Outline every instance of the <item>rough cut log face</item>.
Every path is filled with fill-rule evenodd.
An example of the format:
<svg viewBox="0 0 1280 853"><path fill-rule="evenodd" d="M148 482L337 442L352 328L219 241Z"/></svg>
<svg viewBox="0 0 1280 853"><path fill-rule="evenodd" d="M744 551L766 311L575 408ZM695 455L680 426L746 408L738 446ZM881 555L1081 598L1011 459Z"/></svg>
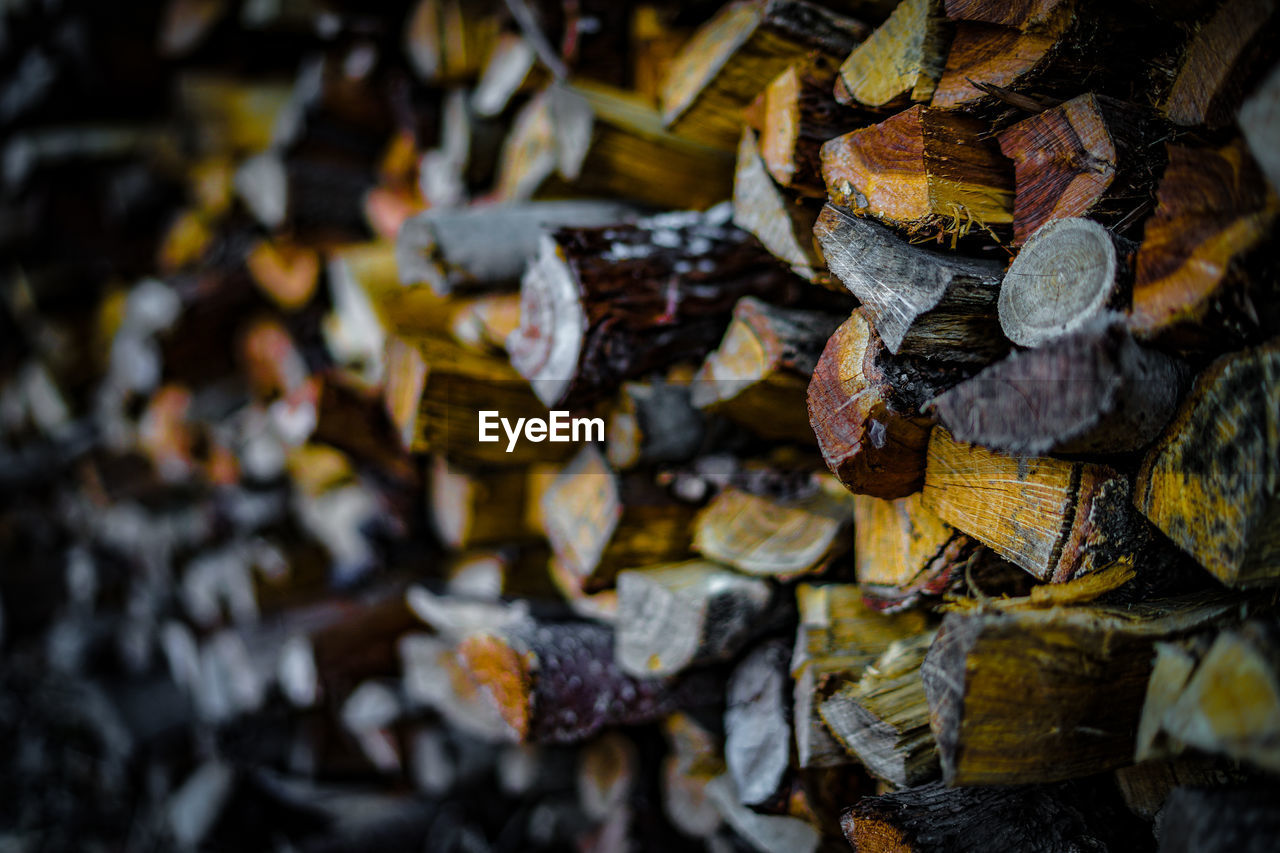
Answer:
<svg viewBox="0 0 1280 853"><path fill-rule="evenodd" d="M1273 228L1280 205L1243 144L1236 142L1216 150L1169 146L1169 163L1157 191L1157 209L1147 222L1137 255L1131 324L1139 337L1167 339L1170 343L1191 348L1221 349L1223 342L1218 336L1225 332L1230 339L1242 340L1256 333L1255 322L1243 320L1258 310L1246 308L1248 287L1242 269Z"/></svg>
<svg viewBox="0 0 1280 853"><path fill-rule="evenodd" d="M813 215L810 209L794 202L785 196L769 174L761 157L755 132L745 127L739 147L733 194L734 224L753 235L778 259L790 265L797 274L811 281L817 278L822 262L813 245L811 234Z"/></svg>
<svg viewBox="0 0 1280 853"><path fill-rule="evenodd" d="M1009 339L1024 346L1035 346L1097 322L1108 309L1126 307L1128 300L1126 247L1102 226L1086 219L1062 219L1049 222L1038 230L1018 254L1004 278L998 303L1001 326Z"/></svg>
<svg viewBox="0 0 1280 853"><path fill-rule="evenodd" d="M1177 415L1145 459L1137 477L1134 504L1179 546L1224 583L1241 586L1269 582L1280 575L1280 547L1276 535L1280 488L1277 476L1278 440L1277 414L1280 410L1280 343L1275 342L1221 358L1203 372Z"/></svg>
<svg viewBox="0 0 1280 853"><path fill-rule="evenodd" d="M842 103L855 103L871 109L887 109L904 102L929 103L944 67L950 31L945 19L941 0L906 0L896 7L887 20L851 52L841 65L835 85L835 97Z"/></svg>
<svg viewBox="0 0 1280 853"><path fill-rule="evenodd" d="M829 559L847 548L850 511L847 495L824 489L805 499L793 502L781 501L729 488L719 494L695 520L693 548L704 555L753 575L786 578L821 570Z"/></svg>
<svg viewBox="0 0 1280 853"><path fill-rule="evenodd" d="M1015 454L1074 453L1121 453L1137 451L1149 444L1173 415L1186 384L1186 365L1160 352L1138 346L1121 323L1106 327L1088 329L1054 340L1037 349L1017 352L943 393L928 407L956 439Z"/></svg>
<svg viewBox="0 0 1280 853"><path fill-rule="evenodd" d="M725 737L724 752L727 769L734 780L740 802L751 807L776 809L789 792L792 766L791 721L788 668L789 650L785 641L775 640L756 647L737 665L726 686Z"/></svg>
<svg viewBox="0 0 1280 853"><path fill-rule="evenodd" d="M668 213L633 224L600 229L565 229L548 239L523 281L521 326L507 342L514 367L527 378L543 401L577 403L611 393L622 381L681 360L701 360L721 338L738 298L755 295L783 305L795 300L803 283L754 243L750 235L726 223L728 206L706 213Z"/></svg>
<svg viewBox="0 0 1280 853"><path fill-rule="evenodd" d="M993 140L984 137L985 125L980 120L948 111L918 105L876 124L827 141L821 152L823 175L830 201L857 214L872 215L884 222L927 233L932 229L965 230L972 222L992 227L1012 223L1013 175L1008 163L1000 154Z"/></svg>
<svg viewBox="0 0 1280 853"><path fill-rule="evenodd" d="M922 596L939 596L959 582L963 567L978 546L976 541L960 533L922 505L920 493L892 501L861 495L854 497L855 568L858 581L869 602L882 603L887 611L916 605Z"/></svg>
<svg viewBox="0 0 1280 853"><path fill-rule="evenodd" d="M1006 346L998 330L994 310L1002 273L998 262L961 258L916 248L897 237L889 229L832 204L826 204L813 229L832 273L861 301L863 311L890 352L950 362L985 362L1005 352Z"/></svg>
<svg viewBox="0 0 1280 853"><path fill-rule="evenodd" d="M820 148L827 140L853 130L866 122L859 113L836 102L831 92L836 75L836 62L820 52L812 52L801 61L794 63L770 82L763 94L763 118L761 124L760 151L768 172L782 186L807 196L826 195L821 173Z"/></svg>

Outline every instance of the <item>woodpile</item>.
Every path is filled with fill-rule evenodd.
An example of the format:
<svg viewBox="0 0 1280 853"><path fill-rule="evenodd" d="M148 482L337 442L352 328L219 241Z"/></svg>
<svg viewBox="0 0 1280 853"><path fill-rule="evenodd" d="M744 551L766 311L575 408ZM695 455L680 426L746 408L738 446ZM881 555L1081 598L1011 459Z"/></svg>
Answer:
<svg viewBox="0 0 1280 853"><path fill-rule="evenodd" d="M1276 0L674 0L151 1L121 5L69 0L0 9L0 247L0 847L17 850L580 851L1258 851L1272 849L1280 818L1280 23Z"/></svg>

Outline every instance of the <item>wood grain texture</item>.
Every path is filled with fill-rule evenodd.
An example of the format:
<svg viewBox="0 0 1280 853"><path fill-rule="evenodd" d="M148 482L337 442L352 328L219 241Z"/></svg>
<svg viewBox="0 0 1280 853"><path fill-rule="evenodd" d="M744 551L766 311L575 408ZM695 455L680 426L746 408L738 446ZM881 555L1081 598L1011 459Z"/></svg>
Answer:
<svg viewBox="0 0 1280 853"><path fill-rule="evenodd" d="M763 92L760 150L767 170L781 186L808 196L824 196L826 191L821 172L820 149L827 140L853 130L867 123L867 119L858 112L838 103L833 96L837 61L816 50L790 66L770 82Z"/></svg>
<svg viewBox="0 0 1280 853"><path fill-rule="evenodd" d="M780 500L750 493L731 487L721 492L698 515L693 527L693 549L705 556L752 575L786 578L820 571L830 559L849 548L852 516L848 496L831 483L795 500Z"/></svg>
<svg viewBox="0 0 1280 853"><path fill-rule="evenodd" d="M662 113L667 126L678 134L730 149L738 142L742 110L788 65L817 49L838 62L869 32L865 24L800 0L740 0L721 9L719 13L697 31L673 61L662 91Z"/></svg>
<svg viewBox="0 0 1280 853"><path fill-rule="evenodd" d="M1018 458L955 441L944 428L934 428L928 447L928 464L923 493L923 505L960 530L974 537L1041 580L1063 582L1106 567L1119 559L1143 555L1151 545L1151 532L1144 519L1129 510L1130 488L1128 478L1103 465L1041 457Z"/></svg>
<svg viewBox="0 0 1280 853"><path fill-rule="evenodd" d="M777 308L753 297L744 297L735 306L732 320L719 347L709 355L693 379L691 402L706 411L725 415L763 437L814 442L805 401L806 389L821 351L842 317L822 312Z"/></svg>
<svg viewBox="0 0 1280 853"><path fill-rule="evenodd" d="M831 202L856 214L869 214L889 224L923 232L933 229L962 232L975 223L991 227L1012 223L1013 172L993 141L983 136L985 127L982 121L956 113L917 105L881 122L828 141L821 150L823 176Z"/></svg>
<svg viewBox="0 0 1280 853"><path fill-rule="evenodd" d="M1206 125L1210 127L1221 127L1232 123L1244 96L1275 57L1274 41L1277 31L1277 4L1272 0L1231 0L1221 4L1207 21L1201 23L1188 43L1171 89L1161 105L1162 112L1175 124L1186 126Z"/></svg>
<svg viewBox="0 0 1280 853"><path fill-rule="evenodd" d="M813 243L812 232L814 213L812 206L788 197L769 174L761 157L755 131L745 127L739 147L733 194L733 221L736 226L754 235L766 249L800 276L811 281L823 279L821 257Z"/></svg>
<svg viewBox="0 0 1280 853"><path fill-rule="evenodd" d="M1145 604L1133 608L1055 607L1004 613L978 612L948 614L923 665L922 673L945 782L952 785L1015 784L1056 781L1092 774L1131 762L1155 643L1241 617L1240 602L1210 595Z"/></svg>
<svg viewBox="0 0 1280 853"><path fill-rule="evenodd" d="M1088 329L1052 341L1037 349L1017 352L946 391L930 403L929 409L956 439L1015 454L1074 453L1120 453L1138 451L1154 440L1175 412L1190 375L1185 365L1161 352L1139 346L1121 323L1102 328Z"/></svg>
<svg viewBox="0 0 1280 853"><path fill-rule="evenodd" d="M1133 246L1088 218L1052 219L1039 228L1014 259L1002 283L998 304L1001 327L1009 339L1024 346L1038 346L1048 341L1104 321L1110 311L1127 306L1130 294Z"/></svg>
<svg viewBox="0 0 1280 853"><path fill-rule="evenodd" d="M1163 150L1154 146L1159 137L1158 128L1142 108L1098 94L1085 94L1031 116L999 132L1000 151L1014 162L1016 191L1014 205L1014 244L1024 244L1041 225L1053 219L1089 216L1109 225L1119 222L1141 208L1152 192L1163 160Z"/></svg>
<svg viewBox="0 0 1280 853"><path fill-rule="evenodd" d="M1146 457L1135 482L1134 504L1181 548L1224 583L1234 585L1262 584L1280 576L1280 542L1275 534L1280 492L1280 426L1276 423L1280 405L1280 343L1274 342L1221 358L1202 373L1175 418Z"/></svg>
<svg viewBox="0 0 1280 853"><path fill-rule="evenodd" d="M841 65L835 85L835 98L842 103L853 103L872 109L888 109L908 103L929 103L943 71L951 30L943 11L943 0L904 0L874 32L851 52Z"/></svg>
<svg viewBox="0 0 1280 853"><path fill-rule="evenodd" d="M724 755L727 768L742 804L758 810L785 813L794 778L791 729L791 705L788 664L790 650L785 640L771 640L754 648L737 664L726 686L725 731Z"/></svg>
<svg viewBox="0 0 1280 853"><path fill-rule="evenodd" d="M861 311L872 323L890 353L920 357L938 361L985 363L1008 350L994 314L1002 273L998 262L975 260L921 249L907 243L885 227L832 204L826 204L813 230L830 270L862 303Z"/></svg>
<svg viewBox="0 0 1280 853"><path fill-rule="evenodd" d="M1269 188L1244 145L1238 141L1217 149L1198 149L1181 146L1169 146L1169 163L1158 187L1156 213L1147 221L1137 259L1130 324L1141 338L1156 338L1178 347L1222 349L1223 345L1257 335L1257 307L1248 307L1250 257L1275 226L1280 200Z"/></svg>
<svg viewBox="0 0 1280 853"><path fill-rule="evenodd" d="M890 501L863 495L854 495L854 562L857 579L868 602L889 612L916 606L924 600L938 597L962 581L964 567L978 545L976 541L957 531L923 506L920 494Z"/></svg>

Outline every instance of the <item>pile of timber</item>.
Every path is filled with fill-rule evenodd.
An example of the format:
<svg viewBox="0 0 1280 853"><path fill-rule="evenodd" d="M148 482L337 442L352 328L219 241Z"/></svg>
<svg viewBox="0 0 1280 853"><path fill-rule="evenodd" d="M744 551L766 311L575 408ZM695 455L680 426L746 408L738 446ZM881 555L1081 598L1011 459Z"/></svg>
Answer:
<svg viewBox="0 0 1280 853"><path fill-rule="evenodd" d="M1280 828L1280 273L1280 39L1275 0L699 0L418 0L404 8L339 0L167 0L124 5L72 0L0 9L0 182L0 656L0 845L17 849L561 850L862 851L1266 850Z"/></svg>

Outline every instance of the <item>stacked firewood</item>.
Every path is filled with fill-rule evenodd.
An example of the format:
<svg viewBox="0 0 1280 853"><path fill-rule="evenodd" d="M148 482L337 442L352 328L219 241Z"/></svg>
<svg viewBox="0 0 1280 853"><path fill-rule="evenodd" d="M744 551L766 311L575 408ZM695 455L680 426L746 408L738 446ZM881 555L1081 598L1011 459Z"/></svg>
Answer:
<svg viewBox="0 0 1280 853"><path fill-rule="evenodd" d="M1280 11L1273 0L738 0L728 3L419 0L405 7L338 0L178 0L115 5L69 0L0 11L0 127L4 127L0 362L0 839L17 849L563 850L1264 850L1280 827L1280 336L1276 241L1280 218Z"/></svg>

